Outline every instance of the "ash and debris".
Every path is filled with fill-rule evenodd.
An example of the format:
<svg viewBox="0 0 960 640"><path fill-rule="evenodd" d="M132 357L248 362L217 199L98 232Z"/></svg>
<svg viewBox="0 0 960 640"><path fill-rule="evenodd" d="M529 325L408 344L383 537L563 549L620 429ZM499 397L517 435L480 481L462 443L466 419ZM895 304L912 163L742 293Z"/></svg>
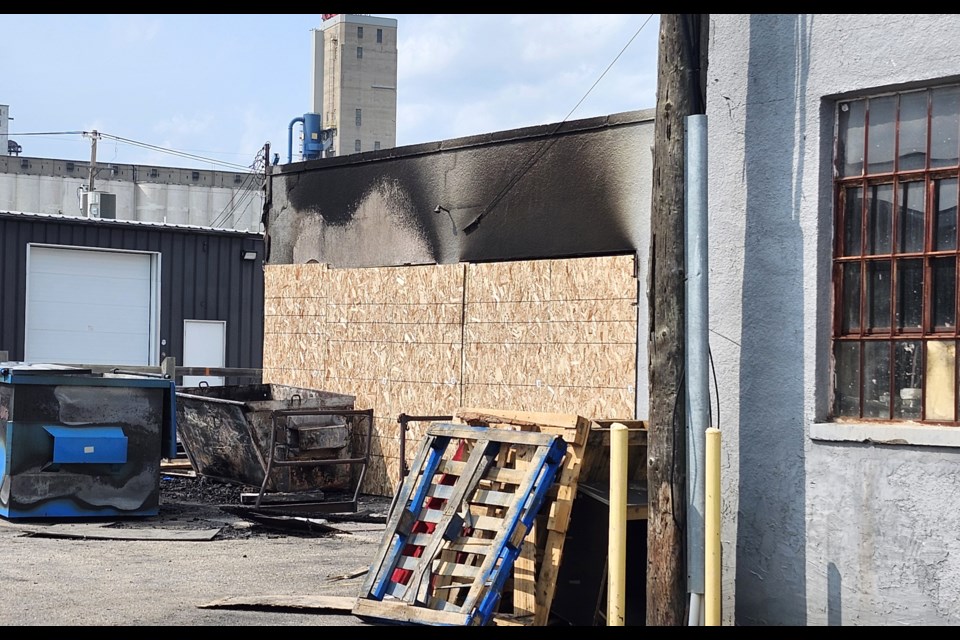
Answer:
<svg viewBox="0 0 960 640"><path fill-rule="evenodd" d="M321 514L314 521L316 526L311 526L311 519L298 518L266 517L241 503L241 494L257 493L259 488L224 481L199 475L172 475L161 472L159 489L160 509L160 525L165 527L180 528L220 528L216 540L249 538L253 536L272 536L321 537L337 533L350 533L342 528L343 523L384 523L391 504L390 497L359 495L357 512Z"/></svg>
<svg viewBox="0 0 960 640"><path fill-rule="evenodd" d="M160 504L185 503L193 503L209 505L221 505L240 504L241 493L254 492L259 488L247 487L232 483L223 482L203 476L190 477L161 474L160 483Z"/></svg>

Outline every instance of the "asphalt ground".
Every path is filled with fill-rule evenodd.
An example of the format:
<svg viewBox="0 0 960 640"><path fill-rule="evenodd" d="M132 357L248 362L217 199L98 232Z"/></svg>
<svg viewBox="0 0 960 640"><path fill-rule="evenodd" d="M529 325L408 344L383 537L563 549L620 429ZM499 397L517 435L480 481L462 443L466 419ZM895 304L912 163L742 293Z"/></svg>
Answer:
<svg viewBox="0 0 960 640"><path fill-rule="evenodd" d="M0 520L0 622L6 626L373 626L348 611L291 607L276 604L308 596L358 597L364 574L382 540L390 498L362 496L356 513L330 515L328 519L281 518L253 519L236 498L241 488L205 483L167 477L162 479L159 515L135 519L108 519L98 518L24 522Z"/></svg>

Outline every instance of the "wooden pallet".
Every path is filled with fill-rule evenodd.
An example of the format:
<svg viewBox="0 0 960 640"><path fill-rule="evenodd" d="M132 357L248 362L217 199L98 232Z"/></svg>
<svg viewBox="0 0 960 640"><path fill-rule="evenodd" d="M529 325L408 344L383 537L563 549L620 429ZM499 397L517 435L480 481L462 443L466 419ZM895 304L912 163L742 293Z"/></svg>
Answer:
<svg viewBox="0 0 960 640"><path fill-rule="evenodd" d="M457 420L470 425L546 433L562 437L568 444L567 453L554 488L548 496L540 517L521 554L514 566L512 580L512 613L498 613L494 620L497 626L544 626L548 624L574 501L582 478L603 470L609 462L603 456L609 456L609 435L604 449L602 434L609 430L610 420L593 420L574 414L510 411L491 409L463 408L456 413ZM641 421L619 421L632 428L636 436L645 435L645 423Z"/></svg>
<svg viewBox="0 0 960 640"><path fill-rule="evenodd" d="M546 531L530 540L535 541L542 539L542 543L531 545L524 558L516 568L513 583L513 616L498 616L495 625L522 625L545 626L548 622L573 503L577 493L579 474L591 426L590 419L574 414L527 412L464 408L455 415L460 421L473 425L484 425L494 428L551 434L562 438L569 446L556 485L556 493L549 495L542 524Z"/></svg>
<svg viewBox="0 0 960 640"><path fill-rule="evenodd" d="M490 623L498 607L502 590L537 515L561 468L567 448L565 441L549 433L513 431L449 423L434 423L428 430L409 473L404 480L387 524L385 535L370 568L353 611L355 616L400 622L439 625L485 625Z"/></svg>

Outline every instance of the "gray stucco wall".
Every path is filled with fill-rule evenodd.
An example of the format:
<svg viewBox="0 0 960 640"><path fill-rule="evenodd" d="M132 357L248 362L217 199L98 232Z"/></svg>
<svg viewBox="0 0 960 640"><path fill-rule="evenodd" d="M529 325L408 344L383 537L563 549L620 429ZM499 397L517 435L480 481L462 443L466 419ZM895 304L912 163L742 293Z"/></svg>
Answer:
<svg viewBox="0 0 960 640"><path fill-rule="evenodd" d="M899 444L845 442L841 426L824 426L829 398L830 267L832 234L831 171L834 101L838 98L955 79L960 71L960 19L955 15L713 14L708 79L711 343L719 382L723 442L722 475L723 614L725 622L741 624L881 625L960 624L960 511L954 507L960 491L960 450L950 446L917 446L908 426L898 431ZM867 427L858 439L892 440L879 434L891 427ZM956 429L937 440L943 445L957 445Z"/></svg>

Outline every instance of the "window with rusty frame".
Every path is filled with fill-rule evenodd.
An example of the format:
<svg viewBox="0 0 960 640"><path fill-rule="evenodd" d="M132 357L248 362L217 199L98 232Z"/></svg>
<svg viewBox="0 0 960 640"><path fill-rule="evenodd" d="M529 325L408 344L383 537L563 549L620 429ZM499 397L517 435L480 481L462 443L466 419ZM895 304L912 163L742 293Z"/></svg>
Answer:
<svg viewBox="0 0 960 640"><path fill-rule="evenodd" d="M835 221L833 271L833 387L831 417L835 420L913 421L933 424L960 425L957 358L959 336L958 327L958 194L960 183L960 85L950 85L838 102L834 171Z"/></svg>

